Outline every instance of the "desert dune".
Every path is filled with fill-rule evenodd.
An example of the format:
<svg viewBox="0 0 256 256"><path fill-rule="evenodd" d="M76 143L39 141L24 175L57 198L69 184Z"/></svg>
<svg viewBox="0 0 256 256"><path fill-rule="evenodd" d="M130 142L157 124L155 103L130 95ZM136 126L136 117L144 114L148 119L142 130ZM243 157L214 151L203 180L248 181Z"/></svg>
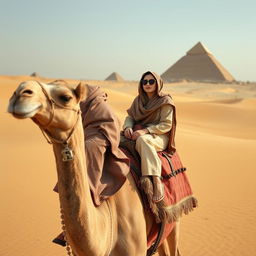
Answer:
<svg viewBox="0 0 256 256"><path fill-rule="evenodd" d="M186 167L193 191L199 202L199 207L187 216L181 218L180 249L182 255L191 256L248 256L254 255L256 250L256 190L256 162L255 158L256 146L256 86L252 84L245 85L233 84L207 84L192 82L183 82L172 84L166 84L164 90L172 95L177 108L177 118L178 122L176 140L177 148ZM57 179L53 154L51 146L46 141L40 131L31 120L17 120L7 113L8 100L20 82L34 79L28 76L0 76L0 154L2 163L0 183L0 256L58 256L65 255L65 249L50 242L59 232L61 227L60 220L58 195L52 191ZM86 81L90 84L100 85L108 95L110 104L122 122L126 115L126 111L137 92L137 82ZM78 80L64 79L71 84L78 84ZM56 79L40 78L40 81L49 82Z"/></svg>

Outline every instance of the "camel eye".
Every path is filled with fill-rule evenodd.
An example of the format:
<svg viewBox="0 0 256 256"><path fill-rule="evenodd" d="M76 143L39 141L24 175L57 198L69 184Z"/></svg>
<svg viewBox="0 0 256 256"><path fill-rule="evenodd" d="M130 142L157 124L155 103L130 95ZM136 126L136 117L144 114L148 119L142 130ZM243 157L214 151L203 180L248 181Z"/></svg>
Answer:
<svg viewBox="0 0 256 256"><path fill-rule="evenodd" d="M66 103L67 103L73 98L71 96L67 95L60 95L59 98L60 100Z"/></svg>

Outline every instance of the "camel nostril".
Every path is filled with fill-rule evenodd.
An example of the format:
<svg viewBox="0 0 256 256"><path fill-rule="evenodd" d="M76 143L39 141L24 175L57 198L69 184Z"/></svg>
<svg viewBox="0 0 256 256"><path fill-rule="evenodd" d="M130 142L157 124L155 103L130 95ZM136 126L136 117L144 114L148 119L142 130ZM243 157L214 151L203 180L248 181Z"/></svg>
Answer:
<svg viewBox="0 0 256 256"><path fill-rule="evenodd" d="M28 89L27 89L22 92L23 96L25 94L32 95L33 93L33 91Z"/></svg>

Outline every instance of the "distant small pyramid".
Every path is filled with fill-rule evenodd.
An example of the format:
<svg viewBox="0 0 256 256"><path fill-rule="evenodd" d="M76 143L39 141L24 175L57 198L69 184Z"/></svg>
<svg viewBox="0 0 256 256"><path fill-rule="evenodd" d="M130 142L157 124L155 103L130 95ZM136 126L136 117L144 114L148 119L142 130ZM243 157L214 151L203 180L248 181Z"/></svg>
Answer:
<svg viewBox="0 0 256 256"><path fill-rule="evenodd" d="M235 80L233 76L224 68L206 47L200 42L199 42L189 50L186 55L181 58L161 75L162 79L168 82L179 80L188 79L186 80L217 82L230 82Z"/></svg>
<svg viewBox="0 0 256 256"><path fill-rule="evenodd" d="M115 81L124 81L124 80L118 73L114 72L108 76L105 80L107 80L110 81L108 80Z"/></svg>
<svg viewBox="0 0 256 256"><path fill-rule="evenodd" d="M35 77L39 77L40 76L39 73L35 72L34 72L29 76Z"/></svg>

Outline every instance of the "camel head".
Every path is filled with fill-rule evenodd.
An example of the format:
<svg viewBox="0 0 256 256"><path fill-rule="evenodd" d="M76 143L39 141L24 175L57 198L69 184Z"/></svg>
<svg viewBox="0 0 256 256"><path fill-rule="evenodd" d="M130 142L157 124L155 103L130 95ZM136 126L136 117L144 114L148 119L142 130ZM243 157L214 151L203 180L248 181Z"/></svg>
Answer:
<svg viewBox="0 0 256 256"><path fill-rule="evenodd" d="M48 133L59 139L63 139L68 131L73 128L80 112L79 102L86 97L87 87L81 83L74 89L65 84L47 84L35 81L28 81L26 82L22 82L15 91L9 101L8 110L15 118L23 119L30 118L39 126Z"/></svg>

